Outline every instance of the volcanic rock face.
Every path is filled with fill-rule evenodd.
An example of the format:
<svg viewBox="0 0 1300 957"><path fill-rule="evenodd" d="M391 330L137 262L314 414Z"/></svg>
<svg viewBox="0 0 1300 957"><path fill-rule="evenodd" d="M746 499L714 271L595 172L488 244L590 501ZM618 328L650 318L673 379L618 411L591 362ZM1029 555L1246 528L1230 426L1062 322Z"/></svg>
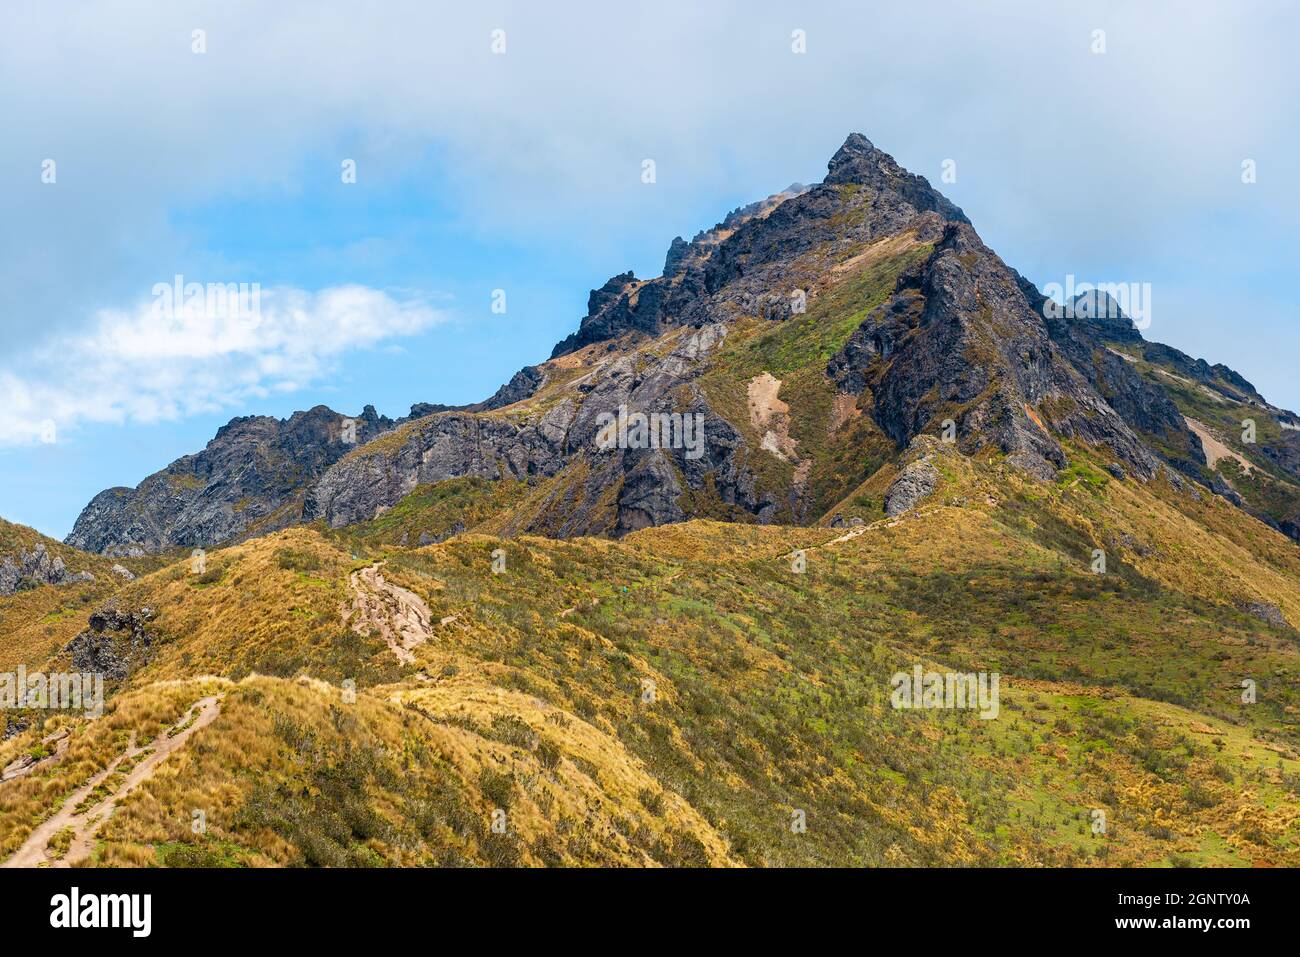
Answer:
<svg viewBox="0 0 1300 957"><path fill-rule="evenodd" d="M872 392L878 424L902 446L941 419L951 420L960 449L971 453L991 443L1007 455L1011 463L1046 479L1067 462L1057 436L1077 437L1090 444L1103 445L1144 477L1153 473L1157 462L1118 413L1100 395L1068 351L1054 340L1038 304L1025 296L1019 277L982 243L967 222L952 221L945 224L932 254L900 278L894 295L867 318L829 365L828 372L847 393Z"/></svg>
<svg viewBox="0 0 1300 957"><path fill-rule="evenodd" d="M463 475L554 476L576 456L590 461L586 481L554 506L564 517L543 515L539 525L565 534L626 531L689 517L678 501L685 486L697 491L709 482L723 502L765 521L776 509L774 496L757 492L748 461L761 451L748 448L738 428L712 407L695 382L732 321L748 314L781 321L791 315L791 289L807 289L814 296L824 277L855 251L908 232L916 242L939 243L935 253L901 282L891 302L868 321L830 367L844 391L854 394L873 388L878 421L901 448L946 408L960 414L970 448L994 440L1026 467L1047 475L1066 460L1056 441L1029 418L1024 406L1057 394L1080 397L1098 423L1081 413L1079 431L1111 438L1146 472L1152 467L1136 439L1062 357L1055 355L1041 317L1033 315L1012 274L979 241L960 210L858 135L834 155L826 182L811 189L795 188L732 214L688 244L674 240L663 276L643 283L626 272L593 291L579 331L555 348L558 357L628 334L652 337L683 326L701 330L681 336L671 353L651 363L622 354L599 362L575 395L552 407L540 420L526 424L444 415L417 424L396 453L368 457L363 450L332 467L311 495L307 513L338 525L368 519L422 483ZM688 458L680 449L620 449L611 454L593 453L597 417L621 409L699 414L710 426L703 455ZM595 507L610 488L619 490L612 519ZM927 334L907 335L919 323ZM1000 314L987 316L991 302ZM946 391L933 398L936 383Z"/></svg>
<svg viewBox="0 0 1300 957"><path fill-rule="evenodd" d="M536 424L459 412L438 414L415 422L394 449L363 449L326 472L308 496L304 514L307 519L324 518L335 527L375 517L382 508L393 505L420 484L467 476L495 479L554 474L563 464L563 440L570 409L560 406Z"/></svg>
<svg viewBox="0 0 1300 957"><path fill-rule="evenodd" d="M688 517L675 501L680 493L676 472L699 481L712 473L724 496L756 511L761 507L746 474L733 460L741 439L692 386L706 356L724 339L727 330L720 325L681 331L678 346L652 364L640 365L627 356L611 355L599 361L570 394L539 414L510 417L455 413L435 415L407 426L383 442L396 448L361 448L329 469L310 494L305 511L306 518L322 518L335 527L371 519L420 485L464 476L525 480L548 478L581 461L587 475L564 496L549 503L535 520L517 530L552 530L564 535L626 531ZM600 415L615 415L620 408L653 413L702 416L704 424L698 456L689 448L599 448ZM596 507L613 489L618 492L614 513Z"/></svg>
<svg viewBox="0 0 1300 957"><path fill-rule="evenodd" d="M467 476L524 481L538 488L528 505L499 526L507 533L615 534L707 514L759 521L816 521L807 490L820 483L821 509L851 488L826 490L810 435L840 426L788 419L784 444L775 453L744 419L744 389L764 367L747 367L741 380L718 382L729 335L741 328L737 343L753 342L756 321L774 328L828 302L818 321L835 329L822 353L822 330L799 327L818 344L804 355L788 345L781 378L832 390L835 409L902 453L919 438L949 433L962 453L996 450L1012 465L1046 480L1066 465L1069 442L1099 448L1119 473L1144 481L1167 467L1207 484L1205 451L1164 388L1137 368L1136 352L1224 399L1268 408L1285 428L1260 448L1281 469L1300 478L1300 421L1268 406L1238 374L1145 341L1130 321L1098 298L1067 320L1038 291L983 244L962 210L856 133L836 152L821 185L798 185L736 211L689 241L673 239L660 277L644 280L623 272L592 291L578 330L556 346L550 361L521 370L489 400L463 407L417 404L407 420L380 419L369 406L358 423L356 448L338 440L338 415L320 407L285 420L237 419L203 453L180 460L134 489L110 489L93 500L76 524L68 544L114 554L211 544L304 519L340 526L372 519L421 485ZM694 450L672 442L599 444L600 423L621 412L663 417L701 417L703 438ZM868 308L844 292L880 263L889 265ZM921 466L896 503L929 493ZM1277 524L1300 531L1300 511Z"/></svg>
<svg viewBox="0 0 1300 957"><path fill-rule="evenodd" d="M178 547L210 546L237 537L252 527L268 531L300 520L301 499L312 483L349 450L394 426L368 405L362 415L351 420L321 405L283 420L262 416L237 418L221 428L203 452L181 458L132 489L114 487L97 495L80 515L65 543L89 551L118 556L138 555Z"/></svg>

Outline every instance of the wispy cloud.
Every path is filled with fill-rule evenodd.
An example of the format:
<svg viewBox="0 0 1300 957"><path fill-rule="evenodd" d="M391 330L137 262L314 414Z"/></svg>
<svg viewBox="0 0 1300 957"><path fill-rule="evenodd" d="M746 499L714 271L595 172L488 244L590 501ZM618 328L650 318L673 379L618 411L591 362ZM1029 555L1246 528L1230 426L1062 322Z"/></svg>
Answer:
<svg viewBox="0 0 1300 957"><path fill-rule="evenodd" d="M334 375L348 354L419 334L447 317L425 297L400 297L356 284L310 292L286 286L261 291L252 305L168 309L158 297L128 309L101 311L87 330L60 336L18 360L12 370L0 372L0 446L49 441L51 423L56 433L94 423L154 422L241 406L250 398L302 389Z"/></svg>

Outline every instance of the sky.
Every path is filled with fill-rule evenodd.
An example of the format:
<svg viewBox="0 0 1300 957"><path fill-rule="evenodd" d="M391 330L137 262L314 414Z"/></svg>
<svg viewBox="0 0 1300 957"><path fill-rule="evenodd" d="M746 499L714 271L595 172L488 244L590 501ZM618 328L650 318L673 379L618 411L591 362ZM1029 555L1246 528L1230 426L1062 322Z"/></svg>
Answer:
<svg viewBox="0 0 1300 957"><path fill-rule="evenodd" d="M628 268L644 279L660 274L669 242L715 224L730 210L798 182L820 182L828 160L850 132L860 132L961 205L988 246L1039 286L1089 281L1150 284L1148 337L1237 369L1277 405L1300 409L1294 270L1300 253L1299 72L1292 49L1300 14L1287 2L770 2L538 3L332 2L5 2L0 26L0 516L62 539L94 493L140 479L206 443L234 415L285 415L323 403L346 415L368 404L395 418L415 403L479 401L577 327L590 289ZM257 312L165 305L177 275L183 283L242 284L258 289Z"/></svg>

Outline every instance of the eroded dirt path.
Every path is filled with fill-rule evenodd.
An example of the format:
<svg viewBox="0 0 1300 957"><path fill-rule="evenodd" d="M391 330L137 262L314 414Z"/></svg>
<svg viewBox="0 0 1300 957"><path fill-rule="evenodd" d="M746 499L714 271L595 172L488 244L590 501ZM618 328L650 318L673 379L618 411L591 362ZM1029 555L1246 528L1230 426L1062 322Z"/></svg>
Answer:
<svg viewBox="0 0 1300 957"><path fill-rule="evenodd" d="M882 528L893 528L906 521L915 521L939 510L943 506L933 506L923 509L917 509L911 512L878 520L872 523L853 526L845 533L820 545L811 546L815 548L826 547L850 541L867 532Z"/></svg>
<svg viewBox="0 0 1300 957"><path fill-rule="evenodd" d="M174 726L160 733L147 747L136 747L134 732L126 750L69 797L60 810L37 827L22 846L1 866L8 868L41 866L68 867L88 857L93 850L96 834L122 800L141 784L151 778L162 761L185 744L193 734L213 721L220 713L220 696L208 696L194 703ZM111 793L94 804L77 810L95 791L116 772L122 763L140 758ZM49 848L50 840L68 828L73 830L67 851L60 855Z"/></svg>
<svg viewBox="0 0 1300 957"><path fill-rule="evenodd" d="M372 630L379 632L402 664L414 664L415 658L412 649L432 638L432 612L419 596L384 579L380 563L353 572L349 579L353 594L351 626L358 634L368 637Z"/></svg>
<svg viewBox="0 0 1300 957"><path fill-rule="evenodd" d="M882 528L893 528L905 522L919 520L947 506L932 506L924 509L919 509L896 516L884 518L871 523L851 526L847 531L837 537L818 544L811 544L799 550L805 553L834 546L851 541L866 533ZM778 556L783 560L790 560L797 552L791 551Z"/></svg>

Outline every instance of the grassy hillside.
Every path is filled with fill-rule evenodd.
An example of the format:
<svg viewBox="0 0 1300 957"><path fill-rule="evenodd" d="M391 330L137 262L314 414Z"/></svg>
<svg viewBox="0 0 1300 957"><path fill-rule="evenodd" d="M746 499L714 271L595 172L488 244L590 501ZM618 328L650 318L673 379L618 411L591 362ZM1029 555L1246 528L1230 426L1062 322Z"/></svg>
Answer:
<svg viewBox="0 0 1300 957"><path fill-rule="evenodd" d="M331 530L323 522L317 523L318 530L343 546L358 542L368 546L381 545L415 547L478 528L512 509L525 499L529 490L527 484L507 479L495 481L474 477L464 477L421 486L373 521L342 531Z"/></svg>
<svg viewBox="0 0 1300 957"><path fill-rule="evenodd" d="M12 595L0 597L0 668L11 669L21 663L29 667L38 666L61 648L83 628L89 612L112 594L122 581L111 569L116 563L139 575L159 567L167 560L157 556L123 559L111 559L83 552L43 535L28 527L0 519L0 560L9 556L18 566L21 553L34 551L37 545L43 545L52 558L61 558L70 573L89 572L96 578L93 582L70 582L66 584L23 587Z"/></svg>
<svg viewBox="0 0 1300 957"><path fill-rule="evenodd" d="M159 567L163 560L153 556L138 558L110 558L85 552L43 535L30 527L10 522L0 518L0 560L9 555L17 565L19 555L22 551L32 552L37 545L43 545L52 558L61 557L70 572L89 571L97 577L107 577L113 564L120 564L135 573L141 573Z"/></svg>
<svg viewBox="0 0 1300 957"><path fill-rule="evenodd" d="M458 488L351 530L290 529L213 553L203 575L178 562L116 590L118 605L156 607L152 658L117 691L103 720L44 713L0 746L0 767L35 754L38 764L0 787L0 854L11 855L72 796L84 803L117 795L140 746L183 733L191 705L218 696L219 714L126 794L76 863L163 865L372 864L957 865L962 864L1235 865L1300 863L1300 635L1247 612L1249 601L1266 602L1300 621L1300 564L1295 545L1226 504L1165 484L1115 480L1081 454L1058 484L1034 483L998 462L941 453L942 487L913 512L847 529L743 526L704 521L645 530L620 541L465 535L417 549L393 543L435 515L469 515L487 489ZM991 721L964 710L897 710L890 705L890 677L918 666L1001 674L1000 715ZM356 571L378 563L393 594L411 595L423 633L404 665L355 609ZM84 830L73 808L49 853L76 855ZM1106 573L1091 572L1093 549L1107 552ZM1242 679L1256 682L1257 702L1242 703ZM803 549L807 570L793 571L792 550ZM1105 812L1106 833L1093 833L1094 811ZM204 811L205 832L192 829L193 811Z"/></svg>

